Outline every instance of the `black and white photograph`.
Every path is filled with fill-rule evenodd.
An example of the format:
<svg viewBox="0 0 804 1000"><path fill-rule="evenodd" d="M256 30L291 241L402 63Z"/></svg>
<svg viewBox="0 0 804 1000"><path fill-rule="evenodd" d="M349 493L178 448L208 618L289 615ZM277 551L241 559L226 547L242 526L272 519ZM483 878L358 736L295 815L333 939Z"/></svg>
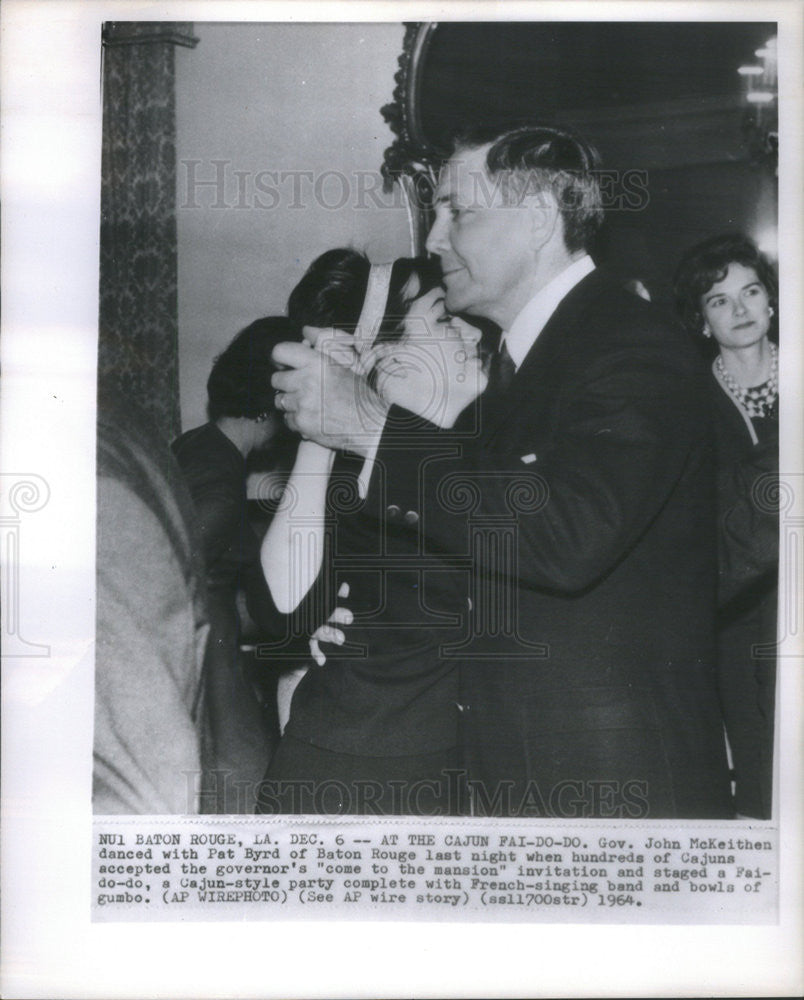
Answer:
<svg viewBox="0 0 804 1000"><path fill-rule="evenodd" d="M43 3L38 11L9 2L3 54L15 47L14 81L43 72L52 53L57 78L4 100L4 357L4 507L4 901L37 898L7 933L1 968L8 996L613 995L618 989L650 995L795 995L800 987L801 681L801 247L801 10L797 3L423 6L306 5L171 3ZM484 933L518 951L506 968L471 972ZM58 871L66 901L41 918L45 869ZM69 899L79 900L75 940L49 948L57 924L71 921ZM153 947L154 963L122 973L115 956ZM422 962L394 970L389 930ZM595 977L577 966L605 962L611 941L623 963ZM372 955L353 960L354 931L366 932ZM438 962L439 941L459 959L449 974ZM89 956L86 977L67 971L76 952ZM262 934L272 938L261 960L249 948ZM323 957L311 969L300 935ZM200 956L185 970L170 959L177 953Z"/></svg>
<svg viewBox="0 0 804 1000"><path fill-rule="evenodd" d="M381 108L338 101L338 88L355 84L336 68L363 51L384 51L397 25L242 25L116 22L105 24L99 356L98 657L96 661L95 808L99 813L181 813L200 812L609 818L772 817L778 510L778 363L776 31L774 23L418 23L404 29L396 100ZM342 111L341 140L328 140L315 81L276 113L273 95L286 58L304 86L303 50L315 53L331 84L325 108ZM358 174L360 133L386 119L396 134L372 173ZM229 71L226 86L178 92L195 59ZM275 137L255 136L248 114L269 108L280 117ZM311 141L327 169L304 171ZM287 171L271 144L293 148ZM140 411L160 437L139 429ZM316 217L305 241L302 214Z"/></svg>

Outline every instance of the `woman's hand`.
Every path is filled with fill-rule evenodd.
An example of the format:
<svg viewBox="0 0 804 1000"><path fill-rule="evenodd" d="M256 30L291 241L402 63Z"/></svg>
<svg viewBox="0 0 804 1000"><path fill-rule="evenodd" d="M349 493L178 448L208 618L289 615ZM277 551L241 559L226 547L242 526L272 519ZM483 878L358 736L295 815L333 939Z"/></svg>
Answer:
<svg viewBox="0 0 804 1000"><path fill-rule="evenodd" d="M323 642L339 646L343 645L345 641L345 633L334 626L352 624L353 618L352 612L347 608L339 606L333 610L326 624L319 626L310 638L309 647L312 656L318 666L323 666L326 662L326 656L322 651L319 644ZM349 595L349 584L344 582L339 589L337 597L345 600Z"/></svg>
<svg viewBox="0 0 804 1000"><path fill-rule="evenodd" d="M437 287L412 303L403 323L403 333L399 342L382 344L371 351L375 367L377 391L387 403L398 405L444 428L451 427L462 410L485 390L487 382L477 350L481 332L463 320L444 314L444 290Z"/></svg>

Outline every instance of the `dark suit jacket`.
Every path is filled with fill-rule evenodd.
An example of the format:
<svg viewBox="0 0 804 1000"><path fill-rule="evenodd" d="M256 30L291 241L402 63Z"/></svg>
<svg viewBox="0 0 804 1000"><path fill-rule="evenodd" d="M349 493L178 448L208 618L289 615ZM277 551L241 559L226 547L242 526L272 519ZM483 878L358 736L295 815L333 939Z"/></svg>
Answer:
<svg viewBox="0 0 804 1000"><path fill-rule="evenodd" d="M428 544L473 561L473 584L464 641L443 653L459 658L465 756L476 814L637 817L718 817L731 815L722 725L714 685L715 546L713 458L705 370L684 335L668 324L652 306L616 286L596 270L572 290L559 305L504 394L489 389L482 399L478 432L462 416L453 432L433 432L434 440L451 434L457 457L427 459L393 446L398 411L393 411L379 452L390 505L421 513L417 528Z"/></svg>

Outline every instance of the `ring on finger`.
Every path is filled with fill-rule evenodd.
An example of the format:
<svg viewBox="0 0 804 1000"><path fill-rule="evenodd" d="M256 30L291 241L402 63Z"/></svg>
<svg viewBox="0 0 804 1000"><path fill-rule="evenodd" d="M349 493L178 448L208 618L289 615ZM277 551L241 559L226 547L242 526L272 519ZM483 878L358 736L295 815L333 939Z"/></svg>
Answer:
<svg viewBox="0 0 804 1000"><path fill-rule="evenodd" d="M274 400L274 404L277 410L285 413L284 398L284 394L279 391L275 393Z"/></svg>

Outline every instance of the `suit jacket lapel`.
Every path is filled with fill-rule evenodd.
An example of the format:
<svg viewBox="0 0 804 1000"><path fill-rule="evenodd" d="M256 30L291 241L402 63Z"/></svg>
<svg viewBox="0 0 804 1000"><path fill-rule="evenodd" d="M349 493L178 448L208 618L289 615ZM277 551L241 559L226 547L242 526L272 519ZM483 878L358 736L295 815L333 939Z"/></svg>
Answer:
<svg viewBox="0 0 804 1000"><path fill-rule="evenodd" d="M482 397L482 435L487 440L495 438L503 428L507 430L516 425L516 413L524 407L531 408L549 396L556 364L565 335L582 321L583 315L610 280L597 269L579 281L559 304L523 361L507 391Z"/></svg>

